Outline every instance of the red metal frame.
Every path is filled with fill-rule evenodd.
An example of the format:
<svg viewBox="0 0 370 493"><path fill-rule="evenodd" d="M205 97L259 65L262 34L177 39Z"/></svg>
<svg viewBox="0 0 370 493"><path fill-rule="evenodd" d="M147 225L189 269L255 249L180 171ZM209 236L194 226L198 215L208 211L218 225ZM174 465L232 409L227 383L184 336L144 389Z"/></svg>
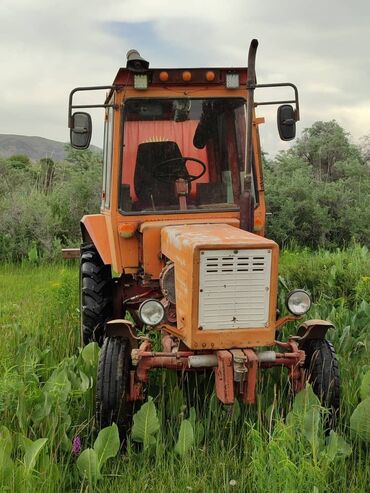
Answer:
<svg viewBox="0 0 370 493"><path fill-rule="evenodd" d="M170 335L166 334L162 337L163 352L153 352L150 340L144 340L139 348L132 351L132 360L133 368L130 373L129 394L128 399L133 401L143 399L143 386L149 381L149 371L153 368L165 368L180 371L195 371L190 366L189 356L208 354L217 354L217 364L214 368L215 378L215 387L217 398L225 404L232 404L235 399L235 388L234 361L233 350L223 350L204 352L185 351L179 350L175 341ZM254 404L256 400L256 386L260 368L270 368L276 366L283 366L289 369L289 377L294 393L302 390L305 383L305 374L303 368L303 364L305 360L305 352L299 348L296 338L292 337L286 342L274 341L277 346L287 351L285 352L276 352L275 360L267 362L259 361L257 352L253 349L243 349L241 353L244 358L245 372L245 379L240 383L243 403Z"/></svg>

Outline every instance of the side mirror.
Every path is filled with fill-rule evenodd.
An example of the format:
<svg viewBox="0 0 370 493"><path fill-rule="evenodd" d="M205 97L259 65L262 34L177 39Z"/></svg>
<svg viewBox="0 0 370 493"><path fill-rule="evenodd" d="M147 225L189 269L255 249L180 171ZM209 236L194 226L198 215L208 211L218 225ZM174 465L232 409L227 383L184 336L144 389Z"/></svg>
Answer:
<svg viewBox="0 0 370 493"><path fill-rule="evenodd" d="M83 112L75 112L71 117L70 142L72 147L76 149L83 150L88 148L90 144L92 133L92 122L90 114Z"/></svg>
<svg viewBox="0 0 370 493"><path fill-rule="evenodd" d="M277 122L280 139L284 141L288 141L294 139L296 135L296 128L295 111L291 105L283 105L279 107L277 113Z"/></svg>

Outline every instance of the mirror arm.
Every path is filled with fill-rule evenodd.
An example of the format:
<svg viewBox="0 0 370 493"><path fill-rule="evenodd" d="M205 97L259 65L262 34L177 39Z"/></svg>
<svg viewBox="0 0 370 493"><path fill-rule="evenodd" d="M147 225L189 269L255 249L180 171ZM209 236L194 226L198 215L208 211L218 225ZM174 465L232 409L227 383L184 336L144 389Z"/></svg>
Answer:
<svg viewBox="0 0 370 493"><path fill-rule="evenodd" d="M69 96L68 111L68 128L73 128L72 110L77 108L81 109L82 108L98 108L115 107L116 105L109 104L89 105L73 105L73 97L76 92L90 91L103 90L109 90L111 91L121 86L116 85L111 86L96 86L80 87L74 88L71 92Z"/></svg>
<svg viewBox="0 0 370 493"><path fill-rule="evenodd" d="M261 88L284 87L291 87L294 91L294 95L295 99L291 100L274 101L258 102L254 102L254 106L266 105L285 104L293 103L296 106L295 111L295 121L300 121L300 112L299 101L298 90L295 84L291 83L272 83L270 84L256 84L255 87L256 89Z"/></svg>

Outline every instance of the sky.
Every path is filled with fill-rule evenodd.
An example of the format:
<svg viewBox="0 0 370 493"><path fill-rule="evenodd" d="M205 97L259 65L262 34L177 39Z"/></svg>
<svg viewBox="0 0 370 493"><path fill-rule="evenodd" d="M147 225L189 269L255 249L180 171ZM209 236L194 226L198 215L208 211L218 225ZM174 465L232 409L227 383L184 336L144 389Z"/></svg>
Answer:
<svg viewBox="0 0 370 493"><path fill-rule="evenodd" d="M39 136L61 141L68 141L67 114L68 93L76 86L111 84L119 67L126 65L126 51L136 47L152 67L246 66L250 39L259 39L256 66L258 83L293 82L299 87L302 120L298 123L298 134L318 120L335 120L350 132L355 142L370 132L370 55L370 2L366 0L325 0L319 1L287 0L186 0L0 0L0 133ZM279 140L276 124L276 108L259 107L257 116L265 116L267 123L260 127L263 150L272 155L290 145ZM93 110L93 144L102 146L102 110ZM256 99L290 97L290 93L263 93L261 89ZM103 95L90 92L90 103L100 103Z"/></svg>

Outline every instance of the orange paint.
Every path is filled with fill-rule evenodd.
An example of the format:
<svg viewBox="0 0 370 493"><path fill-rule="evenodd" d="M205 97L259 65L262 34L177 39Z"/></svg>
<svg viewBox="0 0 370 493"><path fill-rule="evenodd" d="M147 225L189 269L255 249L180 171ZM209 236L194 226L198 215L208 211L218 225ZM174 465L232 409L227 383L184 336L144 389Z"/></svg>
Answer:
<svg viewBox="0 0 370 493"><path fill-rule="evenodd" d="M278 245L274 242L251 233L245 232L226 224L205 224L199 225L193 224L191 225L163 227L161 234L161 249L164 255L174 262L176 275L175 281L177 300L176 308L177 312L177 327L165 325L166 330L182 339L190 349L217 349L262 346L270 346L274 344L276 324L276 304L278 281ZM267 325L263 327L241 328L229 330L200 330L198 326L199 274L200 250L216 250L220 248L234 250L266 248L272 251L272 263L271 268L269 318Z"/></svg>

